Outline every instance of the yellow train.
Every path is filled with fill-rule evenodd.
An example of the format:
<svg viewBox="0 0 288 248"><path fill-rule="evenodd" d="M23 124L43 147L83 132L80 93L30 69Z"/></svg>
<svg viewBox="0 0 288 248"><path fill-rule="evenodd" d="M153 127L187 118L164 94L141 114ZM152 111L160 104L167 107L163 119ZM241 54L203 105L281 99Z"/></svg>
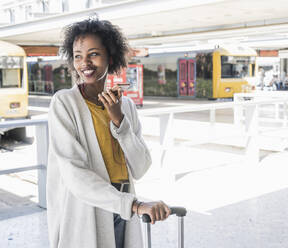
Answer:
<svg viewBox="0 0 288 248"><path fill-rule="evenodd" d="M27 70L26 55L24 49L14 44L8 43L9 42L0 41L0 119L1 121L9 119L24 118L28 117L28 79Z"/></svg>
<svg viewBox="0 0 288 248"><path fill-rule="evenodd" d="M227 45L210 49L192 48L181 51L180 47L177 52L162 51L160 50L143 58L139 58L137 62L143 64L144 68L144 95L165 96L176 96L186 98L208 98L212 99L223 98L232 98L234 93L245 91L246 86L255 79L256 71L255 63L257 54L255 50L238 44Z"/></svg>
<svg viewBox="0 0 288 248"><path fill-rule="evenodd" d="M245 90L245 86L249 84L248 79L254 77L256 68L255 63L257 54L256 51L250 48L241 46L227 46L216 48L214 51L205 53L198 53L196 56L196 67L197 95L198 97L219 98L232 98L234 93L238 93ZM212 64L209 68L208 64L203 64L201 60L201 56L206 56L206 60L209 55ZM207 72L208 76L205 77L204 73L201 74L201 67L207 67L208 65Z"/></svg>

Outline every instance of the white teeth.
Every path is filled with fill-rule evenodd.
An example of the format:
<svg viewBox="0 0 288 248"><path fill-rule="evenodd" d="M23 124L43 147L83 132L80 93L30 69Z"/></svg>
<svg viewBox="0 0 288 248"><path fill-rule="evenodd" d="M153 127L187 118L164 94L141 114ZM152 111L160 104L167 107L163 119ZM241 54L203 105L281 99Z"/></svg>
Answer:
<svg viewBox="0 0 288 248"><path fill-rule="evenodd" d="M93 70L87 70L83 71L83 73L86 77L86 75L90 75L95 71Z"/></svg>

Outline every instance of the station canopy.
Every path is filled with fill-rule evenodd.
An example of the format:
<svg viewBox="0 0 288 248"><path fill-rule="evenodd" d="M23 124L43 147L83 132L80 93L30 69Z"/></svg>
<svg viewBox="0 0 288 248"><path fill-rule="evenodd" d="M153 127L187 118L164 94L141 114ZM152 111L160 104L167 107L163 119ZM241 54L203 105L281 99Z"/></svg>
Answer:
<svg viewBox="0 0 288 248"><path fill-rule="evenodd" d="M288 5L288 0L240 0L146 0L142 0L134 1L132 0L110 5L105 5L76 12L50 16L24 23L0 27L0 40L6 40L24 46L59 46L61 43L61 31L64 26L76 21L82 20L96 12L101 19L109 20L120 27L128 38L132 47L161 48L165 49L183 46L191 47L204 46L212 46L236 42L255 48L264 49L287 48L288 40L288 19L287 15Z"/></svg>

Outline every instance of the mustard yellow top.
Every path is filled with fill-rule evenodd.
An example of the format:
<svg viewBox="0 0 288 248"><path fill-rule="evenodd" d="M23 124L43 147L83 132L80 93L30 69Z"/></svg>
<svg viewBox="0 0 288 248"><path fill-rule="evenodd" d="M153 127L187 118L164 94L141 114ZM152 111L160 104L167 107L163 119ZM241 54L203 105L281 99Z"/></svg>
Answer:
<svg viewBox="0 0 288 248"><path fill-rule="evenodd" d="M101 106L97 106L97 105L87 100L85 100L91 113L93 121L95 131L98 141L102 154L111 182L115 183L119 183L124 180L128 180L128 173L125 159L124 154L117 140L111 135L110 130L110 118L106 109L103 110Z"/></svg>

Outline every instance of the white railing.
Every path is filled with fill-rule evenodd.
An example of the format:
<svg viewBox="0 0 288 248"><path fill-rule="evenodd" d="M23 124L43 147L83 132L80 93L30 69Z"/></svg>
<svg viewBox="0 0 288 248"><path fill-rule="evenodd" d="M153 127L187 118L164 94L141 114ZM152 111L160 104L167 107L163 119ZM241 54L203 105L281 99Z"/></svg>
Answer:
<svg viewBox="0 0 288 248"><path fill-rule="evenodd" d="M30 120L26 119L24 120L20 120L0 122L0 128L6 129L24 127L31 126L35 126L36 138L37 161L37 165L28 165L24 167L7 169L8 170L0 170L0 175L10 174L20 172L31 170L38 170L38 205L43 208L46 208L46 173L48 153L48 123L47 119L38 119Z"/></svg>
<svg viewBox="0 0 288 248"><path fill-rule="evenodd" d="M215 132L218 130L215 128L216 120L216 110L225 109L233 109L234 113L234 122L230 125L236 130L238 130L238 135L245 138L244 147L245 145L245 153L244 153L246 162L250 164L258 164L260 147L259 140L259 135L262 135L266 132L261 129L260 121L267 121L267 118L262 118L259 114L260 107L263 106L270 105L275 106L275 113L271 120L275 122L282 122L282 127L287 128L287 119L288 113L287 108L288 98L288 94L280 94L272 98L271 96L265 98L265 92L264 95L259 94L242 94L236 97L237 100L233 102L228 102L220 103L185 106L177 107L168 107L164 108L140 110L139 112L140 118L150 117L153 116L159 118L160 128L159 127L160 147L162 155L161 163L167 150L174 146L175 132L175 128L174 124L175 118L175 114L182 113L205 111L209 111L209 128L208 132L211 140L215 139ZM286 148L288 138L288 134L287 132L286 142L282 148ZM279 112L283 111L282 118L279 117ZM216 137L220 137L218 133ZM222 136L227 136L226 133ZM257 96L261 95L261 98ZM278 107L282 105L282 108ZM269 129L271 132L271 127Z"/></svg>
<svg viewBox="0 0 288 248"><path fill-rule="evenodd" d="M240 93L234 94L234 102L237 103L254 100L260 101L273 100L277 100L274 104L274 108L272 109L274 116L274 118L260 118L265 121L282 122L283 126L287 126L287 102L284 100L288 98L288 92L274 91L264 92L266 91L259 91L261 92L249 93ZM240 124L241 120L242 122L244 118L244 110L241 104L234 108L234 123L236 124ZM282 105L283 109L283 118L281 119L279 114L280 112L280 105ZM265 106L265 103L261 104ZM266 111L270 111L268 110L266 109Z"/></svg>

